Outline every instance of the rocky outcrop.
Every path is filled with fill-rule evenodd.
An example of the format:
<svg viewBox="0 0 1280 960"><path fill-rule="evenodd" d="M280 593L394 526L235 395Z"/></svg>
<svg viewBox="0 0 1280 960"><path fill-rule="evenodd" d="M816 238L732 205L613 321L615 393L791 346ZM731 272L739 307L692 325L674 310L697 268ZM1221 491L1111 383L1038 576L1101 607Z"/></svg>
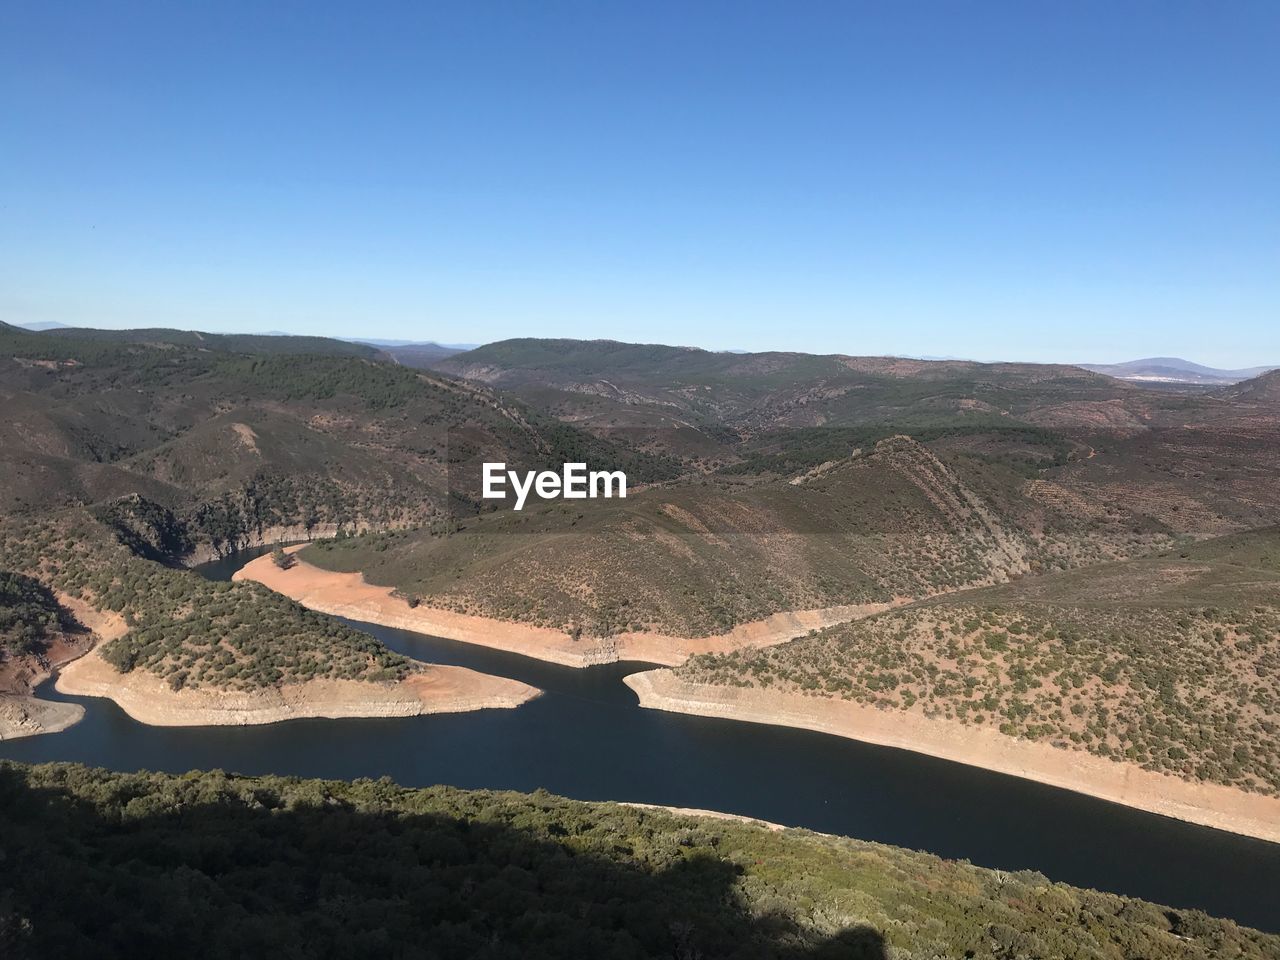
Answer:
<svg viewBox="0 0 1280 960"><path fill-rule="evenodd" d="M0 741L48 733L60 732L80 721L84 714L84 708L77 704L47 701L30 696L11 694L0 694Z"/></svg>

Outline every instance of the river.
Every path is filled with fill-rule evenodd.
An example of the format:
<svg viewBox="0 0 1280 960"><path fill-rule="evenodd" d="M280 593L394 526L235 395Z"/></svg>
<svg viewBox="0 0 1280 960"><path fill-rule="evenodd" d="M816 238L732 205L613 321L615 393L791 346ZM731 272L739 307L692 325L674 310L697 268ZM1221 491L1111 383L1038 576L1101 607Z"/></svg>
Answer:
<svg viewBox="0 0 1280 960"><path fill-rule="evenodd" d="M911 848L1008 870L1035 869L1056 880L1208 912L1270 931L1280 931L1280 845L1188 824L1009 776L904 751L808 731L642 710L621 678L648 665L630 662L578 670L502 652L371 624L352 622L398 651L428 662L455 664L524 681L545 690L545 695L517 709L399 719L303 720L257 727L160 728L136 723L108 700L59 695L47 684L40 696L83 703L88 713L80 724L63 733L0 743L0 757L31 762L65 760L129 771L207 769L345 779L386 775L405 785L453 784L461 787L548 791L585 800L611 799L711 809ZM206 576L226 578L256 552L202 567Z"/></svg>

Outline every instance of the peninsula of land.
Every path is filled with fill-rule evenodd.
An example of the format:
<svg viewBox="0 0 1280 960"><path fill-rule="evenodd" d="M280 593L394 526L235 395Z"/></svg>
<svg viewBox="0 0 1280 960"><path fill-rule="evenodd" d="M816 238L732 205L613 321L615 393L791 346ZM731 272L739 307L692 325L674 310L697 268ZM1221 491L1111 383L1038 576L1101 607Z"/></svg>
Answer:
<svg viewBox="0 0 1280 960"><path fill-rule="evenodd" d="M55 688L67 694L110 698L136 721L157 726L254 725L303 718L405 717L418 715L516 707L538 696L538 689L520 682L459 667L425 664L402 680L387 682L335 679L323 679L245 691L193 689L173 690L163 679L142 670L122 675L95 650L60 671Z"/></svg>
<svg viewBox="0 0 1280 960"><path fill-rule="evenodd" d="M400 680L382 681L326 678L240 690L205 687L176 689L161 676L140 668L123 673L103 657L104 647L128 633L126 621L116 613L98 610L75 597L60 593L59 600L90 632L96 643L87 652L56 670L55 688L64 694L110 698L136 721L157 726L252 725L302 718L402 717L497 708L514 708L538 696L540 691L528 684L460 667L416 663ZM0 696L0 739L62 731L80 720L85 712L81 705L42 700L31 696Z"/></svg>

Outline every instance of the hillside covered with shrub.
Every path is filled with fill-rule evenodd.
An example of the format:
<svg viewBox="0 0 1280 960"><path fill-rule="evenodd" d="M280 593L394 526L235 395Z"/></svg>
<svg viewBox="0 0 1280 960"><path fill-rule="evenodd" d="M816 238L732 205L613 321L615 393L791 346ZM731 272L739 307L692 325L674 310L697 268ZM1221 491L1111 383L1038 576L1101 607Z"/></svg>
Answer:
<svg viewBox="0 0 1280 960"><path fill-rule="evenodd" d="M858 840L555 797L449 788L404 789L387 780L343 782L209 774L119 774L62 764L33 767L0 763L0 952L16 960L48 956L334 957L711 958L880 960L939 957L1189 960L1280 958L1280 939L1189 911L1057 884L1034 872L1005 873Z"/></svg>
<svg viewBox="0 0 1280 960"><path fill-rule="evenodd" d="M1124 513L1087 520L1027 495L1025 477L1007 467L962 456L940 457L910 437L889 437L798 478L744 484L715 479L681 482L639 492L625 500L556 503L484 515L450 532L428 529L323 542L304 551L303 558L327 569L362 572L370 582L393 587L405 595L464 612L602 635L637 629L688 637L713 635L782 611L893 601L1003 581L1012 576L1142 553L1171 541L1168 531Z"/></svg>
<svg viewBox="0 0 1280 960"><path fill-rule="evenodd" d="M0 565L24 572L19 583L32 584L31 596L51 600L53 589L84 602L93 609L123 618L127 632L103 646L101 655L120 672L143 669L164 678L174 690L190 687L247 690L315 679L398 680L415 668L412 661L392 652L370 636L253 583L217 582L140 557L82 510L38 521L11 521L0 528Z"/></svg>
<svg viewBox="0 0 1280 960"><path fill-rule="evenodd" d="M1187 546L1169 555L1023 579L1003 586L963 592L827 629L774 648L694 658L677 671L692 682L792 691L994 727L1007 735L1082 750L1168 774L1280 795L1280 530L1273 528Z"/></svg>

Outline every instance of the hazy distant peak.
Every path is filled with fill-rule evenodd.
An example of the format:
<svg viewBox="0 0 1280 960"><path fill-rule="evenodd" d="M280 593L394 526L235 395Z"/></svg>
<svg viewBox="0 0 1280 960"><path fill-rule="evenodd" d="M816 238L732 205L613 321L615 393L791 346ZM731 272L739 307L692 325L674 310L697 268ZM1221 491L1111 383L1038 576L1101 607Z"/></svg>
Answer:
<svg viewBox="0 0 1280 960"><path fill-rule="evenodd" d="M1212 385L1225 385L1237 383L1252 378L1277 368L1273 366L1262 366L1240 369L1222 369L1209 367L1176 357L1153 357L1114 364L1079 364L1080 368L1129 381L1162 383L1178 383Z"/></svg>
<svg viewBox="0 0 1280 960"><path fill-rule="evenodd" d="M43 321L39 322L18 323L13 325L29 331L40 332L50 330L68 328L68 325L52 321Z"/></svg>

